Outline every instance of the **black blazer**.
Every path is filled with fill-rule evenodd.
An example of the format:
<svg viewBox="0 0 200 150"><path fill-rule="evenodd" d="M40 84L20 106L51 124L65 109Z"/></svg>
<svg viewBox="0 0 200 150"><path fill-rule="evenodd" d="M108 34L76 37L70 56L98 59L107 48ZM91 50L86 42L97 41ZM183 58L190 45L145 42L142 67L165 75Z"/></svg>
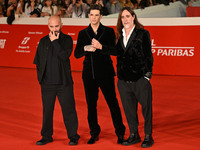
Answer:
<svg viewBox="0 0 200 150"><path fill-rule="evenodd" d="M119 79L127 81L135 81L139 79L139 78L143 76L148 76L146 77L151 78L151 75L153 63L153 57L151 49L151 42L150 35L148 31L144 29L139 29L135 28L132 33L125 49L123 42L123 38L122 34L121 37L118 41L116 46L117 48L117 74Z"/></svg>
<svg viewBox="0 0 200 150"><path fill-rule="evenodd" d="M97 31L97 36L93 31L91 25L84 29L79 32L77 43L74 54L76 58L80 58L84 56L85 56L85 58L83 64L83 77L90 78L102 79L103 78L111 77L115 76L115 72L113 67L112 62L110 55L110 51L115 45L115 34L113 29L102 25L101 23ZM91 42L93 38L94 38L99 41L102 45L102 50L97 49L95 52L85 52L84 50L84 46L87 45L91 45Z"/></svg>
<svg viewBox="0 0 200 150"><path fill-rule="evenodd" d="M36 63L38 80L41 85L43 77L44 74L47 61L48 51L50 44L52 44L53 48L57 53L58 59L62 67L62 73L63 84L67 84L70 82L72 82L71 71L70 62L69 58L72 52L73 48L73 43L72 38L68 35L66 35L61 32L60 31L59 39L55 40L51 43L51 42L48 35L42 38L39 43L35 56L33 64L34 63L35 65Z"/></svg>

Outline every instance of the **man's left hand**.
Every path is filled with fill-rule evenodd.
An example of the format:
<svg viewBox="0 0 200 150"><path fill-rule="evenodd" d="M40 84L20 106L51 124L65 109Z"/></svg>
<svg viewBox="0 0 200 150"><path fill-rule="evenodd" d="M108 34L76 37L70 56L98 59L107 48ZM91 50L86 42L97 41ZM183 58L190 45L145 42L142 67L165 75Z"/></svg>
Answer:
<svg viewBox="0 0 200 150"><path fill-rule="evenodd" d="M101 51L102 47L102 44L97 40L93 38L91 44L93 45L91 46L97 49L100 49Z"/></svg>

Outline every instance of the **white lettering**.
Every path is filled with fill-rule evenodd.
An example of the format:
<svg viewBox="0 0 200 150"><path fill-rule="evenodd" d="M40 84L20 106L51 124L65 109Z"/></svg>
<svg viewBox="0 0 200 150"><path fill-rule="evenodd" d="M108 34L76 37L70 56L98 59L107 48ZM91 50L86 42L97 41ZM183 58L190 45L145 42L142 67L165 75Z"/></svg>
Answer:
<svg viewBox="0 0 200 150"><path fill-rule="evenodd" d="M16 52L23 53L30 53L30 51L28 50L16 50Z"/></svg>
<svg viewBox="0 0 200 150"><path fill-rule="evenodd" d="M182 49L178 49L177 54L177 56L182 56L183 49L182 51Z"/></svg>
<svg viewBox="0 0 200 150"><path fill-rule="evenodd" d="M155 53L157 51L154 49L152 49L152 53Z"/></svg>
<svg viewBox="0 0 200 150"><path fill-rule="evenodd" d="M163 53L163 50L162 49L158 49L157 56L158 56Z"/></svg>
<svg viewBox="0 0 200 150"><path fill-rule="evenodd" d="M29 49L29 46L18 46L18 48L23 49Z"/></svg>
<svg viewBox="0 0 200 150"><path fill-rule="evenodd" d="M152 53L156 53L158 57L159 56L187 56L185 57L191 56L189 57L194 56L194 49L171 49L173 48L168 49L164 49L158 48L160 49L153 48L152 51Z"/></svg>
<svg viewBox="0 0 200 150"><path fill-rule="evenodd" d="M68 35L75 35L75 33L68 33Z"/></svg>
<svg viewBox="0 0 200 150"><path fill-rule="evenodd" d="M168 56L167 51L166 49L165 49L162 54L163 57L163 55Z"/></svg>
<svg viewBox="0 0 200 150"><path fill-rule="evenodd" d="M3 33L8 34L10 32L8 31L0 31L0 33Z"/></svg>
<svg viewBox="0 0 200 150"><path fill-rule="evenodd" d="M43 34L43 32L28 32L28 34Z"/></svg>
<svg viewBox="0 0 200 150"><path fill-rule="evenodd" d="M194 50L192 49L190 49L189 52L190 53L189 56L194 56Z"/></svg>
<svg viewBox="0 0 200 150"><path fill-rule="evenodd" d="M154 39L152 39L151 44L152 46L156 46L156 44L154 44Z"/></svg>
<svg viewBox="0 0 200 150"><path fill-rule="evenodd" d="M173 56L174 56L174 50L173 49L169 49L168 55Z"/></svg>

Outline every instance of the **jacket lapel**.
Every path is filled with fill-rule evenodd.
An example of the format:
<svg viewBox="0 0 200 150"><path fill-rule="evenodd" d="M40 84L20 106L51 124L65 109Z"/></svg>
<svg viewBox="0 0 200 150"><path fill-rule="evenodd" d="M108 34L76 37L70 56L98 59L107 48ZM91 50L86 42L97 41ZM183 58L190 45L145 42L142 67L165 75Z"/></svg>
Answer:
<svg viewBox="0 0 200 150"><path fill-rule="evenodd" d="M98 40L99 42L101 38L105 30L105 29L101 23L100 23L99 27L97 31L97 35L95 34L90 24L88 27L87 29L86 27L86 30L87 34L91 41L93 38L94 38Z"/></svg>
<svg viewBox="0 0 200 150"><path fill-rule="evenodd" d="M95 37L95 33L94 33L92 28L90 24L86 29L86 32L90 40L92 40L93 37Z"/></svg>
<svg viewBox="0 0 200 150"><path fill-rule="evenodd" d="M123 36L121 34L120 41L120 42L125 53L126 50L124 49L126 49L123 42Z"/></svg>
<svg viewBox="0 0 200 150"><path fill-rule="evenodd" d="M100 41L100 40L103 35L105 30L104 26L100 23L99 27L97 31L97 34L95 38L99 41Z"/></svg>
<svg viewBox="0 0 200 150"><path fill-rule="evenodd" d="M126 46L125 50L126 52L128 48L129 48L132 41L136 36L136 30L138 29L135 28L132 33L130 37ZM124 44L123 43L123 45L124 45Z"/></svg>

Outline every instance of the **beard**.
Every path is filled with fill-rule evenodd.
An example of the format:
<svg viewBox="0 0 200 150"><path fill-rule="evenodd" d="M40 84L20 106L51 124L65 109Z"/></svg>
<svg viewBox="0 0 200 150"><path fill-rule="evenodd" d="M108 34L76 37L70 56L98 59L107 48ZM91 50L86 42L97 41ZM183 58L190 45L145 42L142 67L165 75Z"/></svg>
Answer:
<svg viewBox="0 0 200 150"><path fill-rule="evenodd" d="M57 34L61 32L61 26L60 29L55 31L51 31L51 30L49 31L53 34L54 33L57 37Z"/></svg>
<svg viewBox="0 0 200 150"><path fill-rule="evenodd" d="M133 23L129 24L124 25L125 30L126 29L130 29L128 28L132 27Z"/></svg>
<svg viewBox="0 0 200 150"><path fill-rule="evenodd" d="M58 31L54 31L56 35L61 32L61 27Z"/></svg>

